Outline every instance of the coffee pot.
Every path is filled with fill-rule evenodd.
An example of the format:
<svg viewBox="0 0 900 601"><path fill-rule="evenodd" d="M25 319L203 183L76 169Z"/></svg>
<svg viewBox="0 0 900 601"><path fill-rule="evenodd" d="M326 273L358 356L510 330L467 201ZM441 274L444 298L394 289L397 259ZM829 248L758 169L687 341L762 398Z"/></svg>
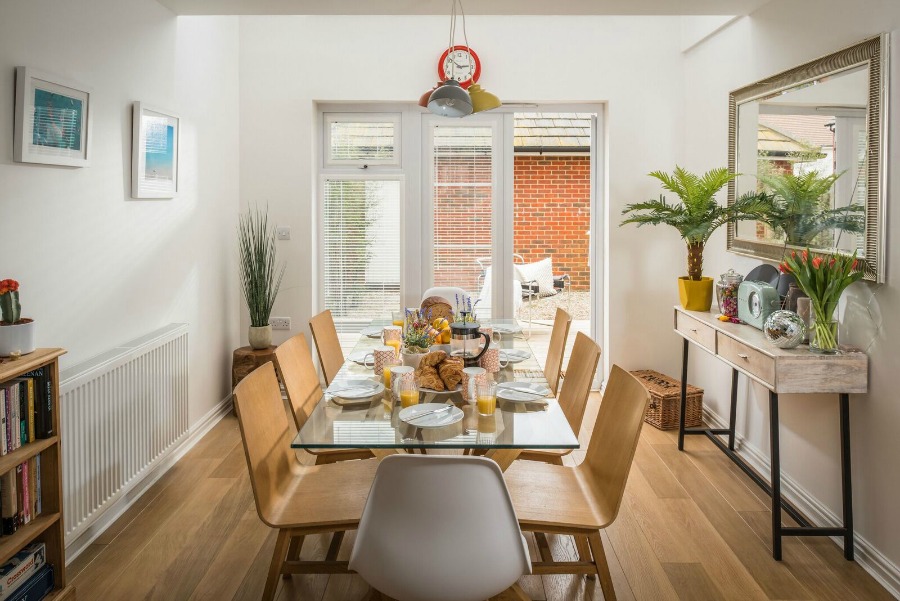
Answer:
<svg viewBox="0 0 900 601"><path fill-rule="evenodd" d="M491 337L486 333L479 331L480 324L468 320L469 311L461 311L462 320L450 323L451 335L450 345L451 349L450 355L464 359L464 367L474 367L478 366L480 358L491 344ZM480 346L482 337L484 341L484 347Z"/></svg>

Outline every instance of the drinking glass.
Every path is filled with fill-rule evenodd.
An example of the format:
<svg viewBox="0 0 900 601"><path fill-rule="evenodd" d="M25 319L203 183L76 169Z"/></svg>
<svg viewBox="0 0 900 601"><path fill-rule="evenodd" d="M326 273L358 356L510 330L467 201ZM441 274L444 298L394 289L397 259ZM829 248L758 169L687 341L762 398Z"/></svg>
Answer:
<svg viewBox="0 0 900 601"><path fill-rule="evenodd" d="M476 384L476 402L479 415L486 416L490 416L494 414L496 407L496 392L497 386L495 382L482 382Z"/></svg>
<svg viewBox="0 0 900 601"><path fill-rule="evenodd" d="M415 405L419 403L419 391L413 378L402 378L398 385L399 395L402 408L406 408Z"/></svg>
<svg viewBox="0 0 900 601"><path fill-rule="evenodd" d="M392 311L392 325L401 327L401 328L405 325L405 321L404 312L401 310Z"/></svg>

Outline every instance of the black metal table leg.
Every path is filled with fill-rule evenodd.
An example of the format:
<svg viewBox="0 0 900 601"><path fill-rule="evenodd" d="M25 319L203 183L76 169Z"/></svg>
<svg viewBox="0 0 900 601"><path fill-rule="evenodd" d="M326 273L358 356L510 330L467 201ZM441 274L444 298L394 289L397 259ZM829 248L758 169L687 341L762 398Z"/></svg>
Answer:
<svg viewBox="0 0 900 601"><path fill-rule="evenodd" d="M728 446L729 450L734 451L734 444L736 424L736 410L738 386L738 377L739 373L737 369L733 369L732 372L731 398L730 409Z"/></svg>
<svg viewBox="0 0 900 601"><path fill-rule="evenodd" d="M842 491L843 506L844 548L845 559L853 561L854 557L853 523L852 502L851 469L850 431L849 418L849 394L840 394L840 421L841 455Z"/></svg>
<svg viewBox="0 0 900 601"><path fill-rule="evenodd" d="M780 561L782 557L782 533L781 512L782 508L781 489L780 462L779 437L778 398L778 393L769 391L770 419L771 482L772 514L772 534L773 558Z"/></svg>
<svg viewBox="0 0 900 601"><path fill-rule="evenodd" d="M681 383L681 392L680 407L679 426L678 447L679 451L683 451L684 446L685 426L687 386L688 361L689 349L689 342L687 338L683 338L683 359Z"/></svg>

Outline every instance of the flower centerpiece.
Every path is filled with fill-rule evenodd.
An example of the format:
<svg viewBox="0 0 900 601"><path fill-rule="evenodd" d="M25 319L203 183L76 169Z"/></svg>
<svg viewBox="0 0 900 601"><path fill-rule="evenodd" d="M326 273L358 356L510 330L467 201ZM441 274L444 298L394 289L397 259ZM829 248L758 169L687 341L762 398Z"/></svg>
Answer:
<svg viewBox="0 0 900 601"><path fill-rule="evenodd" d="M795 250L780 266L782 273L789 273L793 275L799 287L810 299L814 322L810 329L810 351L831 354L838 352L837 335L837 322L833 316L842 293L849 285L863 277L863 272L857 270L858 262L855 251L852 255L839 254L825 255L815 255L807 249L798 254Z"/></svg>
<svg viewBox="0 0 900 601"><path fill-rule="evenodd" d="M403 365L417 367L422 357L427 353L434 342L433 329L431 322L431 312L427 309L407 309L406 314L406 320L403 335L401 356Z"/></svg>
<svg viewBox="0 0 900 601"><path fill-rule="evenodd" d="M21 318L21 305L19 299L19 283L12 279L0 280L0 323L0 356L6 357L31 353L35 350L34 339L34 321L29 318Z"/></svg>

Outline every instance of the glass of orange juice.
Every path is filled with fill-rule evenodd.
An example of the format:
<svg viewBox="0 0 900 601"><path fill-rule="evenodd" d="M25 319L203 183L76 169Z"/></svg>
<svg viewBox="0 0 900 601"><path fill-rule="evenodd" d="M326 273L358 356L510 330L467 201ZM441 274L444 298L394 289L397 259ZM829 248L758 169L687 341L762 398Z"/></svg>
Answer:
<svg viewBox="0 0 900 601"><path fill-rule="evenodd" d="M494 414L496 407L496 392L497 386L495 382L479 382L476 387L476 404L479 415L485 416L489 416Z"/></svg>
<svg viewBox="0 0 900 601"><path fill-rule="evenodd" d="M392 325L397 326L403 327L405 324L404 311L392 311Z"/></svg>
<svg viewBox="0 0 900 601"><path fill-rule="evenodd" d="M401 406L404 408L415 405L419 403L419 391L416 385L414 378L402 378L398 385Z"/></svg>

